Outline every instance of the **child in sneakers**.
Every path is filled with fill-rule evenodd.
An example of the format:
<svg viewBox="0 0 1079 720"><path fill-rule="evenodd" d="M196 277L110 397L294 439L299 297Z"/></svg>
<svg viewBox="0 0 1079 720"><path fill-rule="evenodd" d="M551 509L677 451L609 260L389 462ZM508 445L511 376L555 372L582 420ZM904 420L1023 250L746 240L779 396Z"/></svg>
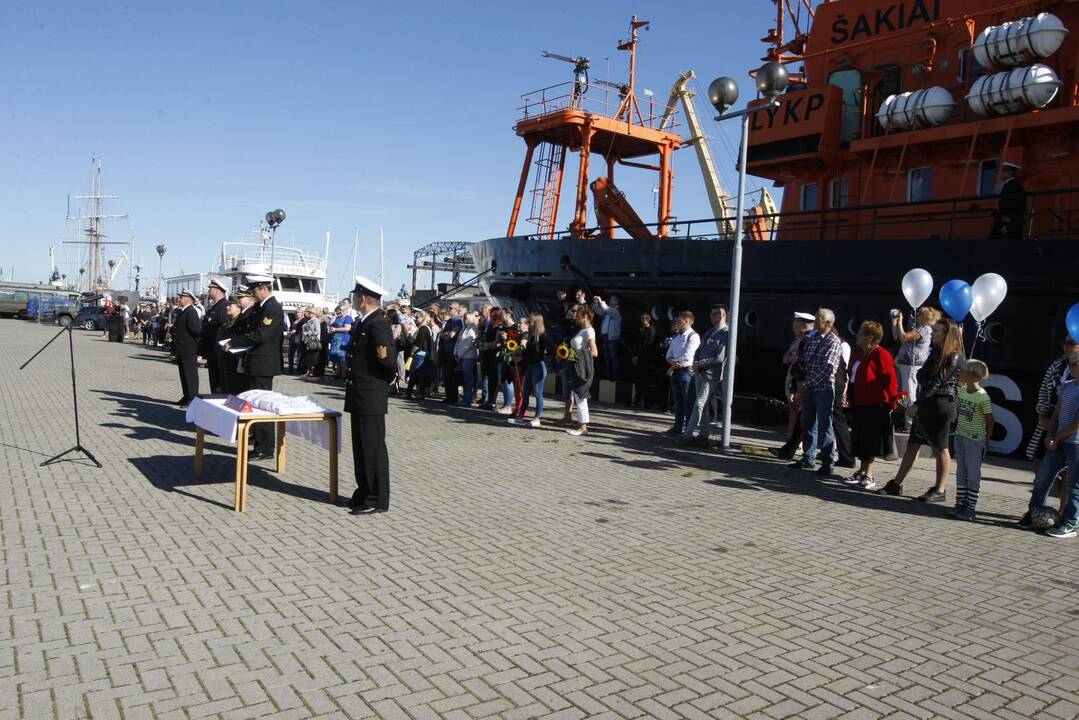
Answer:
<svg viewBox="0 0 1079 720"><path fill-rule="evenodd" d="M1032 527L1031 514L1044 505L1055 478L1063 468L1068 468L1068 503L1058 526L1048 531L1049 536L1059 538L1075 537L1076 533L1076 523L1079 516L1079 496L1076 491L1079 480L1079 379L1079 352L1073 352L1067 357L1072 378L1061 385L1059 396L1045 441L1045 445L1048 451L1038 470L1028 510L1019 523L1019 527L1026 529Z"/></svg>
<svg viewBox="0 0 1079 720"><path fill-rule="evenodd" d="M955 508L951 515L959 519L973 520L981 483L981 467L994 426L991 401L988 394L979 384L990 374L987 365L978 359L966 360L960 375L961 387L957 396L957 430L955 438L956 476L957 487Z"/></svg>

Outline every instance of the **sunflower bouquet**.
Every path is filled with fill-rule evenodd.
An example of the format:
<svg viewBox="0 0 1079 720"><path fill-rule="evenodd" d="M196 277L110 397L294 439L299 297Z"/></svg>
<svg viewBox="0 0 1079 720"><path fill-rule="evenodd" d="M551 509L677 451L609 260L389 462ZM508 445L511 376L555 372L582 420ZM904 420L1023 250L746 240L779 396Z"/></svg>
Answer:
<svg viewBox="0 0 1079 720"><path fill-rule="evenodd" d="M504 333L498 347L498 355L500 359L509 365L515 365L521 362L524 348L518 331L511 329Z"/></svg>
<svg viewBox="0 0 1079 720"><path fill-rule="evenodd" d="M576 350L575 350L566 343L564 342L557 346L555 353L556 358L561 361L576 362L580 360L580 357Z"/></svg>

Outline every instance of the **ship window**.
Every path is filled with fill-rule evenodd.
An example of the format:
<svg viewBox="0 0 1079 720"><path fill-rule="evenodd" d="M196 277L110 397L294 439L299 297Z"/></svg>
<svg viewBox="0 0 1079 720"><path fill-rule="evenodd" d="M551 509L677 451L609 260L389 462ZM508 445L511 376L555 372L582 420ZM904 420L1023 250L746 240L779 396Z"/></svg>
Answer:
<svg viewBox="0 0 1079 720"><path fill-rule="evenodd" d="M303 290L306 293L321 293L318 279L314 278L305 278L301 279Z"/></svg>
<svg viewBox="0 0 1079 720"><path fill-rule="evenodd" d="M923 202L931 200L933 195L932 188L932 167L911 168L908 175L908 200L911 202Z"/></svg>
<svg viewBox="0 0 1079 720"><path fill-rule="evenodd" d="M801 210L806 211L814 211L819 209L819 188L817 183L807 183L802 185L801 190Z"/></svg>
<svg viewBox="0 0 1079 720"><path fill-rule="evenodd" d="M981 161L979 167L978 195L983 197L987 196L991 196L995 194L995 187L999 166L999 160L995 158Z"/></svg>
<svg viewBox="0 0 1079 720"><path fill-rule="evenodd" d="M829 191L829 206L833 208L844 208L848 206L849 196L849 181L845 177L831 180Z"/></svg>
<svg viewBox="0 0 1079 720"><path fill-rule="evenodd" d="M301 290L300 279L295 277L282 276L278 276L278 282L282 291L292 291L296 292Z"/></svg>
<svg viewBox="0 0 1079 720"><path fill-rule="evenodd" d="M966 47L959 50L958 75L958 82L963 83L969 80L972 80L986 73L986 67L980 64L974 56L972 48Z"/></svg>

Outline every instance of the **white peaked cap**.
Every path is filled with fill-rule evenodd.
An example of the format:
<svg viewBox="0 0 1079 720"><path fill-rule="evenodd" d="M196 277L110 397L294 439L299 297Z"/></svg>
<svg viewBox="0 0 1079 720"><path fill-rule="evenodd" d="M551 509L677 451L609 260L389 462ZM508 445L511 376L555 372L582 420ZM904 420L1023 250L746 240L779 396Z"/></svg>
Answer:
<svg viewBox="0 0 1079 720"><path fill-rule="evenodd" d="M380 298L389 293L383 287L366 277L361 275L355 275L355 287L353 292L361 292L365 294L372 295Z"/></svg>
<svg viewBox="0 0 1079 720"><path fill-rule="evenodd" d="M266 275L247 275L247 283L248 287L259 284L273 284L273 277Z"/></svg>

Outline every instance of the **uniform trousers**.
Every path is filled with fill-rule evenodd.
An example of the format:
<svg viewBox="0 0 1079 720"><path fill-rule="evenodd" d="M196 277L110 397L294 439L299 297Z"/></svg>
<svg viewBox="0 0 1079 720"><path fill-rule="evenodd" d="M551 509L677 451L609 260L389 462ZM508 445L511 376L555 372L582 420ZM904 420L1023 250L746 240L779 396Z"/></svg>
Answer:
<svg viewBox="0 0 1079 720"><path fill-rule="evenodd" d="M211 351L206 358L210 388L212 393L218 393L223 392L224 384L224 374L216 351Z"/></svg>
<svg viewBox="0 0 1079 720"><path fill-rule="evenodd" d="M275 423L256 423L252 430L254 437L254 443L257 451L273 453L275 448ZM248 389L255 390L272 390L273 376L259 376L249 375Z"/></svg>
<svg viewBox="0 0 1079 720"><path fill-rule="evenodd" d="M351 413L351 431L353 456L357 487L349 504L359 507L364 505L382 510L388 510L390 490L388 453L385 442L385 414L365 415Z"/></svg>
<svg viewBox="0 0 1079 720"><path fill-rule="evenodd" d="M180 379L182 390L182 398L187 401L192 400L199 392L199 382L196 353L192 353L177 354Z"/></svg>

